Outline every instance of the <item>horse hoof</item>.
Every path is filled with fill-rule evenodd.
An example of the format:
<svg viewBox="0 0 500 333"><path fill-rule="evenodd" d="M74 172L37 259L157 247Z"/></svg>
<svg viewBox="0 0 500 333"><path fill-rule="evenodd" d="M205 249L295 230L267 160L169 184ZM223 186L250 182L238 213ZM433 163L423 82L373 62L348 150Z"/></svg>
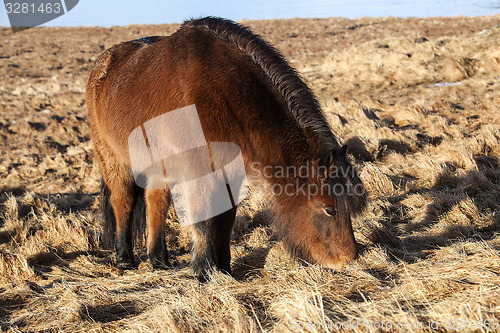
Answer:
<svg viewBox="0 0 500 333"><path fill-rule="evenodd" d="M161 262L157 260L153 263L152 264L153 269L156 270L166 270L172 268L172 264L167 260L166 262Z"/></svg>
<svg viewBox="0 0 500 333"><path fill-rule="evenodd" d="M134 268L134 265L132 263L128 262L117 262L116 267L121 270L130 270Z"/></svg>
<svg viewBox="0 0 500 333"><path fill-rule="evenodd" d="M159 251L158 253L154 253L149 255L149 260L154 270L160 269L163 270L171 268L172 266L168 259L168 255L167 251Z"/></svg>
<svg viewBox="0 0 500 333"><path fill-rule="evenodd" d="M200 284L204 284L208 282L211 278L211 274L212 270L211 269L207 269L198 274L197 278ZM231 269L222 269L218 268L217 270L221 273L222 273L228 276L233 277L233 275Z"/></svg>
<svg viewBox="0 0 500 333"><path fill-rule="evenodd" d="M202 273L198 275L197 278L200 284L204 284L208 282L210 279L210 277L208 273Z"/></svg>

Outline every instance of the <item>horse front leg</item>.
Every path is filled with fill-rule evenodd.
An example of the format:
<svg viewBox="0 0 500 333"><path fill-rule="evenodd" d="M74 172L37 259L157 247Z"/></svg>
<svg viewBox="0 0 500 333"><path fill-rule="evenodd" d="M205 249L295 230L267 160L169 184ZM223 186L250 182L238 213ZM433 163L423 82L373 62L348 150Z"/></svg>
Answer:
<svg viewBox="0 0 500 333"><path fill-rule="evenodd" d="M230 252L230 243L233 225L235 219L236 207L217 216L193 225L193 235L192 268L197 275L200 282L206 282L209 278L210 271L214 268L226 273L231 274L231 270L230 263L231 259Z"/></svg>

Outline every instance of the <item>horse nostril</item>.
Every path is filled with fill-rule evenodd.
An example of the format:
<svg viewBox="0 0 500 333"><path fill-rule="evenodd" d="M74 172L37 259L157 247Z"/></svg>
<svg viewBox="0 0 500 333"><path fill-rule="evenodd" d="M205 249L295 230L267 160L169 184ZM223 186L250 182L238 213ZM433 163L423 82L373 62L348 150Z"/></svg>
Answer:
<svg viewBox="0 0 500 333"><path fill-rule="evenodd" d="M338 271L340 271L344 268L345 264L345 262L341 260L332 260L334 261L329 261L325 263L322 263L322 267L323 265L324 267Z"/></svg>
<svg viewBox="0 0 500 333"><path fill-rule="evenodd" d="M339 256L338 260L338 264L342 267L358 258L358 252L356 247L353 248L348 250L344 253Z"/></svg>

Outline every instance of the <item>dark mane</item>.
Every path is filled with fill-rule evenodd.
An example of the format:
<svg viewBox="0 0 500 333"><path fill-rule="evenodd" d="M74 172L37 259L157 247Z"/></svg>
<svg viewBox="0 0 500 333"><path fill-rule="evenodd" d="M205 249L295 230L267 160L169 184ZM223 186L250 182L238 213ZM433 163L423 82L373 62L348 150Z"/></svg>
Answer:
<svg viewBox="0 0 500 333"><path fill-rule="evenodd" d="M252 61L261 68L285 100L291 113L306 136L319 144L318 154L325 154L330 150L340 146L332 132L321 109L318 101L310 89L303 81L297 71L289 65L287 61L281 53L269 43L264 40L258 35L253 33L249 28L229 20L215 17L205 17L184 22L183 27L203 27L215 33L218 37L231 43L251 57Z"/></svg>

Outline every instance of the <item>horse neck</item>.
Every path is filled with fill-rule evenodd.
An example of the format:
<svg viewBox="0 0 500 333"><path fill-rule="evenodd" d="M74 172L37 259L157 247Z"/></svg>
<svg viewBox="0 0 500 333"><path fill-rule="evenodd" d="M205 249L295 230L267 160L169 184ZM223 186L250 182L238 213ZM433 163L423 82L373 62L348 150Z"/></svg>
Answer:
<svg viewBox="0 0 500 333"><path fill-rule="evenodd" d="M269 136L265 138L256 138L248 145L254 149L248 149L246 156L246 160L249 171L263 177L267 183L271 185L276 184L285 184L298 181L301 184L315 181L314 175L314 158L319 150L322 149L316 137L310 137L306 135L304 131L299 128L294 124L279 124L280 131L275 131Z"/></svg>

